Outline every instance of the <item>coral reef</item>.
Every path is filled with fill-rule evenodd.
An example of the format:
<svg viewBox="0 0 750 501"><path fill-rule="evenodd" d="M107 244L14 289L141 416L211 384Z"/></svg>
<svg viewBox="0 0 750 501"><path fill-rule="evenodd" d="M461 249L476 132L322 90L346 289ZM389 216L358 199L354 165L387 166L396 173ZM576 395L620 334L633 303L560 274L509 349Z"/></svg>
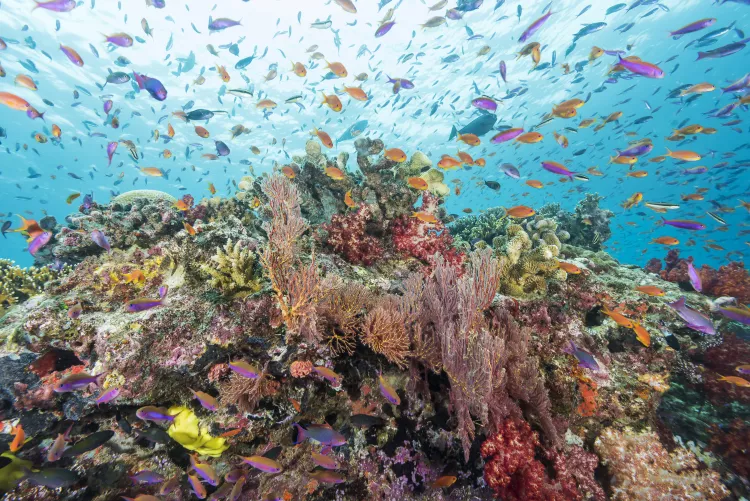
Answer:
<svg viewBox="0 0 750 501"><path fill-rule="evenodd" d="M699 499L720 501L729 495L729 491L723 486L717 473L702 469L695 455L687 449L679 448L669 453L660 442L657 435L651 431L635 432L627 429L622 431L607 427L595 441L595 448L607 468L612 479L612 499L626 501L642 499L666 500L671 499Z"/></svg>
<svg viewBox="0 0 750 501"><path fill-rule="evenodd" d="M602 249L602 245L611 237L610 221L614 216L613 212L599 207L599 203L604 198L596 194L587 193L583 199L578 203L573 213L562 210L558 204L550 204L543 207L537 212L540 216L554 219L562 229L570 234L569 243L573 245L591 250L596 252Z"/></svg>
<svg viewBox="0 0 750 501"><path fill-rule="evenodd" d="M382 256L383 249L377 237L366 233L367 222L371 219L371 214L367 205L362 204L358 209L345 215L333 214L330 224L321 226L327 233L326 243L337 253L341 255L348 261L354 264L371 265Z"/></svg>
<svg viewBox="0 0 750 501"><path fill-rule="evenodd" d="M47 283L57 278L59 273L48 267L37 267L21 268L15 265L13 262L6 259L0 259L0 314L1 316L7 307L16 303L24 301L30 297L41 293Z"/></svg>
<svg viewBox="0 0 750 501"><path fill-rule="evenodd" d="M210 277L209 282L212 287L221 290L223 294L234 297L245 297L261 290L261 284L254 270L256 259L252 251L242 246L242 242L238 241L233 244L230 239L223 249L219 249L215 255L211 257L211 262L203 264L200 268Z"/></svg>

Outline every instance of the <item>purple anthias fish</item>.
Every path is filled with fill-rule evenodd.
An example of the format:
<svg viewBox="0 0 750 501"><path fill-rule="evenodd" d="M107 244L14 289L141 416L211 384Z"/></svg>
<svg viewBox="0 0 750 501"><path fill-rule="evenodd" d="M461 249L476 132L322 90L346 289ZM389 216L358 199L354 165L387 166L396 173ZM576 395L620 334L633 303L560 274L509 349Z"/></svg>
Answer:
<svg viewBox="0 0 750 501"><path fill-rule="evenodd" d="M232 27L241 25L241 21L236 21L226 18L219 18L214 20L210 20L208 27L209 31L220 31Z"/></svg>
<svg viewBox="0 0 750 501"><path fill-rule="evenodd" d="M455 20L459 20L463 18L463 16L462 12L454 8L447 10L445 16L448 19Z"/></svg>
<svg viewBox="0 0 750 501"><path fill-rule="evenodd" d="M71 11L76 7L77 3L75 0L54 0L46 2L41 2L37 1L35 6L32 10L39 8L57 12L67 12Z"/></svg>
<svg viewBox="0 0 750 501"><path fill-rule="evenodd" d="M163 305L167 292L167 286L163 286L159 288L160 299L140 298L125 303L127 311L132 313L144 311Z"/></svg>
<svg viewBox="0 0 750 501"><path fill-rule="evenodd" d="M111 36L106 36L106 41L116 46L125 48L133 46L133 39L128 35L124 33L119 33Z"/></svg>
<svg viewBox="0 0 750 501"><path fill-rule="evenodd" d="M414 84L409 80L401 78L392 78L387 76L388 80L387 79L388 83L399 84L401 88L409 90L414 88Z"/></svg>
<svg viewBox="0 0 750 501"><path fill-rule="evenodd" d="M499 63L499 68L500 74L504 82L507 83L507 66L505 61L504 60Z"/></svg>
<svg viewBox="0 0 750 501"><path fill-rule="evenodd" d="M111 165L112 159L115 152L117 148L119 143L115 141L113 142L109 142L106 149L109 162L108 166L109 165Z"/></svg>
<svg viewBox="0 0 750 501"><path fill-rule="evenodd" d="M52 237L52 232L43 232L35 237L30 244L28 249L29 253L33 256L47 244L48 244Z"/></svg>
<svg viewBox="0 0 750 501"><path fill-rule="evenodd" d="M92 231L90 235L93 242L97 244L100 247L104 249L108 252L112 251L111 250L110 243L105 235L102 231L97 229Z"/></svg>
<svg viewBox="0 0 750 501"><path fill-rule="evenodd" d="M579 363L579 367L586 368L591 370L596 371L600 370L599 366L592 354L588 352L577 347L573 341L570 341L570 346L571 354L576 357Z"/></svg>
<svg viewBox="0 0 750 501"><path fill-rule="evenodd" d="M163 482L166 478L155 472L148 470L143 470L129 477L134 483L149 484L154 484Z"/></svg>
<svg viewBox="0 0 750 501"><path fill-rule="evenodd" d="M527 41L530 37L536 33L549 18L552 14L551 10L545 14L541 17L535 21L524 31L519 39L519 42L523 42Z"/></svg>
<svg viewBox="0 0 750 501"><path fill-rule="evenodd" d="M717 334L710 319L704 315L686 305L686 299L683 295L680 299L672 303L667 303L670 307L674 309L682 319L686 322L688 327L694 330L710 335Z"/></svg>
<svg viewBox="0 0 750 501"><path fill-rule="evenodd" d="M616 150L619 156L626 156L630 157L633 156L637 157L645 155L649 153L653 150L653 143L644 143L637 145L633 146L625 150Z"/></svg>
<svg viewBox="0 0 750 501"><path fill-rule="evenodd" d="M505 174L512 178L516 179L520 179L520 173L518 169L510 163L505 163L500 166L500 170Z"/></svg>
<svg viewBox="0 0 750 501"><path fill-rule="evenodd" d="M696 221L686 220L667 220L662 217L661 225L667 225L682 229L695 230L701 230L705 229L705 225Z"/></svg>
<svg viewBox="0 0 750 501"><path fill-rule="evenodd" d="M705 166L698 166L696 167L688 168L683 171L683 174L687 175L691 175L702 174L708 171L708 168Z"/></svg>
<svg viewBox="0 0 750 501"><path fill-rule="evenodd" d="M103 105L103 109L105 113L109 114L113 106L113 101L111 100L106 100Z"/></svg>
<svg viewBox="0 0 750 501"><path fill-rule="evenodd" d="M85 210L90 210L93 204L93 194L86 194L83 199L82 206Z"/></svg>
<svg viewBox="0 0 750 501"><path fill-rule="evenodd" d="M144 89L155 99L159 101L164 101L167 97L167 91L163 84L157 79L148 77L144 75L133 72L133 74L139 89Z"/></svg>
<svg viewBox="0 0 750 501"><path fill-rule="evenodd" d="M228 146L223 142L219 140L216 140L215 143L217 154L217 155L221 157L223 156L227 156L230 154L230 150Z"/></svg>
<svg viewBox="0 0 750 501"><path fill-rule="evenodd" d="M45 121L44 116L45 113L41 113L32 106L29 106L29 107L26 111L27 116L31 119L41 118L44 122Z"/></svg>
<svg viewBox="0 0 750 501"><path fill-rule="evenodd" d="M654 78L659 79L664 77L664 72L655 65L642 61L631 61L623 59L621 55L618 54L619 64L631 72L648 78Z"/></svg>
<svg viewBox="0 0 750 501"><path fill-rule="evenodd" d="M722 58L736 53L745 48L746 44L744 40L726 45L710 51L704 52L698 52L697 60Z"/></svg>
<svg viewBox="0 0 750 501"><path fill-rule="evenodd" d="M169 415L166 409L152 406L140 407L136 412L136 416L140 419L145 421L164 422L171 422L175 420L175 416Z"/></svg>
<svg viewBox="0 0 750 501"><path fill-rule="evenodd" d="M476 108L489 111L494 112L496 111L498 106L496 101L488 97L480 97L472 100L472 105Z"/></svg>
<svg viewBox="0 0 750 501"><path fill-rule="evenodd" d="M308 438L319 443L330 446L339 446L346 443L346 438L341 434L333 429L328 425L322 425L312 424L305 428L301 427L298 423L294 423L294 425L298 430L297 440L294 444L296 445L303 442Z"/></svg>
<svg viewBox="0 0 750 501"><path fill-rule="evenodd" d="M100 385L105 375L106 374L90 375L84 372L70 375L64 378L54 385L53 390L57 393L65 393L85 389L91 384Z"/></svg>
<svg viewBox="0 0 750 501"><path fill-rule="evenodd" d="M726 87L722 88L722 93L724 93L740 91L750 86L750 72L743 77L735 82Z"/></svg>
<svg viewBox="0 0 750 501"><path fill-rule="evenodd" d="M699 31L708 27L712 25L717 21L716 18L707 18L692 23L685 26L684 27L672 32L670 32L670 36L675 36L679 37L683 35Z"/></svg>
<svg viewBox="0 0 750 501"><path fill-rule="evenodd" d="M563 175L572 178L576 173L569 170L563 166L553 162L545 162L541 162L544 169L555 174Z"/></svg>
<svg viewBox="0 0 750 501"><path fill-rule="evenodd" d="M152 6L159 9L163 9L166 5L166 4L165 0L146 0L146 5L148 6Z"/></svg>
<svg viewBox="0 0 750 501"><path fill-rule="evenodd" d="M112 401L118 397L120 393L120 388L114 388L105 392L98 397L97 396L96 402L97 406L104 403L108 403Z"/></svg>
<svg viewBox="0 0 750 501"><path fill-rule="evenodd" d="M483 0L472 0L461 3L459 1L459 5L456 9L463 12L468 12L476 10L483 4Z"/></svg>
<svg viewBox="0 0 750 501"><path fill-rule="evenodd" d="M725 118L731 115L734 111L739 105L739 101L735 101L730 103L718 110L710 116L718 118Z"/></svg>
<svg viewBox="0 0 750 501"><path fill-rule="evenodd" d="M744 324L746 325L750 325L750 310L746 307L742 308L734 307L719 307L718 310L721 314L730 319ZM746 374L747 372L743 372Z"/></svg>
<svg viewBox="0 0 750 501"><path fill-rule="evenodd" d="M78 54L68 47L66 47L61 44L60 49L65 55L68 59L71 62L77 66L81 67L85 64Z"/></svg>
<svg viewBox="0 0 750 501"><path fill-rule="evenodd" d="M701 278L699 274L691 262L688 262L687 266L688 268L688 274L692 287L698 292L702 292L702 282Z"/></svg>
<svg viewBox="0 0 750 501"><path fill-rule="evenodd" d="M524 129L518 128L516 129L510 129L500 132L491 138L491 142L495 144L503 143L514 139L524 133Z"/></svg>
<svg viewBox="0 0 750 501"><path fill-rule="evenodd" d="M388 33L394 25L396 21L389 21L379 26L375 33L375 37L381 37Z"/></svg>

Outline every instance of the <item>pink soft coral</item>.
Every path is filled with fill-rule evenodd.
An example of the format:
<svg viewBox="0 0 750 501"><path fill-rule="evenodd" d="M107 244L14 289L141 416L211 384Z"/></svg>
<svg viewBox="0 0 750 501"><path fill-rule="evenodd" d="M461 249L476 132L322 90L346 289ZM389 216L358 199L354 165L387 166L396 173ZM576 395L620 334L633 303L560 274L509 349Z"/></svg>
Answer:
<svg viewBox="0 0 750 501"><path fill-rule="evenodd" d="M364 204L357 210L344 215L340 214L334 214L331 219L331 223L322 226L328 233L327 243L335 252L351 263L369 265L376 261L382 254L383 250L377 238L366 233L366 226L371 217L370 209Z"/></svg>
<svg viewBox="0 0 750 501"><path fill-rule="evenodd" d="M394 247L400 253L416 258L433 266L435 262L435 254L440 255L450 264L456 266L462 265L465 256L452 247L453 240L445 224L439 220L435 223L427 223L415 217L402 216L392 222L392 235ZM422 195L422 206L417 210L420 212L435 215L437 219L438 198L426 192Z"/></svg>
<svg viewBox="0 0 750 501"><path fill-rule="evenodd" d="M586 492L586 499L604 500L606 495L593 477L593 473L598 463L596 455L574 446L568 454L553 450L545 451L545 457L554 464L555 478L551 479L544 464L535 458L540 445L537 432L532 431L527 422L521 420L507 419L497 434L487 439L481 446L480 453L486 461L484 472L485 481L498 497L506 501L558 501L581 500L585 498L581 491Z"/></svg>

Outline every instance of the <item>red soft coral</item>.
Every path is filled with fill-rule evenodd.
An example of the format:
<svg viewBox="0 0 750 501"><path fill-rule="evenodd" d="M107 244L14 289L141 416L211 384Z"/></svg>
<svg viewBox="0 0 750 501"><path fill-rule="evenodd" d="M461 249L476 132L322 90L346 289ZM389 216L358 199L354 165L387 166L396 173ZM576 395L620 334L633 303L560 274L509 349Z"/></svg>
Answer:
<svg viewBox="0 0 750 501"><path fill-rule="evenodd" d="M366 233L366 226L371 217L370 209L363 203L358 210L344 215L334 214L331 219L331 223L322 226L328 232L327 243L335 252L351 263L369 265L375 262L382 254L383 250L377 238Z"/></svg>
<svg viewBox="0 0 750 501"><path fill-rule="evenodd" d="M415 217L402 216L392 222L392 235L394 247L398 252L416 258L434 267L436 254L440 255L450 264L454 266L462 266L465 255L452 247L453 240L445 224L439 220L435 223L427 223ZM437 216L438 198L426 192L422 195L422 205L419 209L419 212L430 214Z"/></svg>
<svg viewBox="0 0 750 501"><path fill-rule="evenodd" d="M537 433L533 431L526 422L521 420L507 419L497 434L487 439L481 446L480 452L485 461L484 478L490 488L504 501L568 501L585 499L581 492L585 492L588 499L604 500L606 495L592 476L598 463L597 456L578 447L574 447L567 453L549 450L544 453L547 460L552 462L555 473L555 479L550 479L544 464L535 458L540 445Z"/></svg>
<svg viewBox="0 0 750 501"><path fill-rule="evenodd" d="M702 284L702 292L706 295L717 297L728 296L736 298L740 303L750 303L750 275L741 262L731 262L727 265L721 266L718 270L704 265L697 270L701 278ZM692 256L686 259L679 258L679 252L675 249L671 249L665 258L665 268L659 272L662 278L671 282L689 282L687 263L694 263ZM647 271L655 271L657 263L653 263L652 259L647 266Z"/></svg>

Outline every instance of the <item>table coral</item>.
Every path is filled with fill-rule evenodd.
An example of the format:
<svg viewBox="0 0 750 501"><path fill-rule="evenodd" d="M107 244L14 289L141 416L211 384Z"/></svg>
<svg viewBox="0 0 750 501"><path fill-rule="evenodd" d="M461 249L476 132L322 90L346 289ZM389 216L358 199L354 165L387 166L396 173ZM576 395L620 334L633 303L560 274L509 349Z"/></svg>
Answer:
<svg viewBox="0 0 750 501"><path fill-rule="evenodd" d="M720 501L730 494L720 481L719 473L703 469L693 453L683 448L678 448L669 453L660 442L656 433L650 431L636 432L630 429L620 430L608 427L596 440L595 449L608 469L611 478L612 498L615 501L660 500L695 500Z"/></svg>

